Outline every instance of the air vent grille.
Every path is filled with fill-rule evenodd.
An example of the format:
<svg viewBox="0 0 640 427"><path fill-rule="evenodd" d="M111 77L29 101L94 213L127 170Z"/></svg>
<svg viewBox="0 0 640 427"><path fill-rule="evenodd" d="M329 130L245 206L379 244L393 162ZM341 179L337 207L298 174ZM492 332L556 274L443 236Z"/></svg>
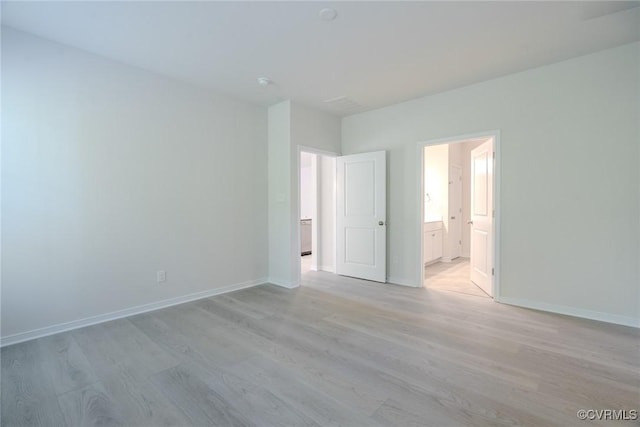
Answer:
<svg viewBox="0 0 640 427"><path fill-rule="evenodd" d="M364 106L349 98L345 96L341 96L335 98L329 99L324 101L325 104L338 111L350 113L356 112L364 109Z"/></svg>

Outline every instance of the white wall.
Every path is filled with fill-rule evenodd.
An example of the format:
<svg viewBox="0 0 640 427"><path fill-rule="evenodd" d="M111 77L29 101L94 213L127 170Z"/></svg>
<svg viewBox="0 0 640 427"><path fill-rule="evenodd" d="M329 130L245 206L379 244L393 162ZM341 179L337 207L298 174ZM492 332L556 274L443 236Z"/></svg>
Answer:
<svg viewBox="0 0 640 427"><path fill-rule="evenodd" d="M300 219L314 219L314 213L316 206L316 174L312 173L312 162L316 155L311 153L302 152L301 155L300 180Z"/></svg>
<svg viewBox="0 0 640 427"><path fill-rule="evenodd" d="M297 177L297 169L292 173L292 158L297 158L297 153L291 149L290 115L291 105L290 101L285 101L268 108L268 239L269 281L280 286L293 287L296 267L291 260L296 259L297 244L291 242L295 237L292 221L297 221L297 184L294 191L292 176Z"/></svg>
<svg viewBox="0 0 640 427"><path fill-rule="evenodd" d="M46 327L236 284L259 283L267 276L267 177L266 110L221 97L154 74L22 33L2 28L2 337L6 337ZM167 283L156 284L156 270L167 270Z"/></svg>
<svg viewBox="0 0 640 427"><path fill-rule="evenodd" d="M269 252L269 279L272 283L286 287L297 287L299 283L298 221L299 199L299 152L301 148L310 148L324 152L340 154L341 136L341 122L340 118L306 107L292 101L284 101L269 108Z"/></svg>
<svg viewBox="0 0 640 427"><path fill-rule="evenodd" d="M462 158L462 145L464 144L458 143L452 143L448 144L449 150L449 165L462 166L463 159Z"/></svg>
<svg viewBox="0 0 640 427"><path fill-rule="evenodd" d="M337 154L341 154L341 118L301 105L295 102L291 102L291 134L293 147L300 146L308 147L331 153Z"/></svg>
<svg viewBox="0 0 640 427"><path fill-rule="evenodd" d="M400 281L419 284L417 224L419 220L417 142L497 129L501 129L501 268L502 300L515 303L629 324L640 324L640 291L638 270L640 225L639 196L639 106L640 44L635 43L443 93L348 117L343 120L343 154L381 150L389 150L388 260L399 259L389 266L389 274Z"/></svg>
<svg viewBox="0 0 640 427"><path fill-rule="evenodd" d="M319 175L318 174L317 155L313 154L310 154L311 165L310 178L310 190L312 227L311 228L312 234L311 238L312 240L311 248L312 252L311 257L310 270L314 271L318 270L318 234L319 229L318 206L319 203L318 198ZM304 194L301 188L300 197ZM299 241L302 241L301 236Z"/></svg>
<svg viewBox="0 0 640 427"><path fill-rule="evenodd" d="M448 146L445 144L425 147L424 152L424 184L425 196L424 194L425 206L424 210L425 216L425 222L434 221L442 221L447 217L448 211L448 166L449 162L448 157Z"/></svg>
<svg viewBox="0 0 640 427"><path fill-rule="evenodd" d="M318 155L319 171L319 204L318 208L319 212L319 233L320 235L318 249L319 255L317 261L319 270L331 272L335 272L335 246L336 226L335 222L336 212L336 158L327 156Z"/></svg>

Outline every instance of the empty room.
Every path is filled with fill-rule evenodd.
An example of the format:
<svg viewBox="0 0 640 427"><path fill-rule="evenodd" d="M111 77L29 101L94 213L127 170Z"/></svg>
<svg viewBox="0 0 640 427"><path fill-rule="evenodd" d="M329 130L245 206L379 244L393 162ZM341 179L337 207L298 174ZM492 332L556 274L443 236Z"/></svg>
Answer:
<svg viewBox="0 0 640 427"><path fill-rule="evenodd" d="M640 1L409 2L1 1L1 118L0 425L5 426L582 426L639 425L640 392Z"/></svg>

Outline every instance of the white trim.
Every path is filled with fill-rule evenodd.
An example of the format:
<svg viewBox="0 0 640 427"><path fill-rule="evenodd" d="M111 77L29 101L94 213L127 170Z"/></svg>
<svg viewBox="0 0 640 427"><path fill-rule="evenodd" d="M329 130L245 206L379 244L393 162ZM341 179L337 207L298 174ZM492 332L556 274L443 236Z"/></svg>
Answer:
<svg viewBox="0 0 640 427"><path fill-rule="evenodd" d="M313 183L315 188L313 188L315 199L313 203L312 231L311 260L310 271L317 271L317 267L319 255L318 247L320 215L319 216L320 194L319 195L320 182L319 154L313 154L312 165L311 170L313 175ZM302 194L300 194L299 204L301 204ZM301 166L300 168L300 174L301 172Z"/></svg>
<svg viewBox="0 0 640 427"><path fill-rule="evenodd" d="M404 286L416 288L419 288L423 286L419 283L417 284L408 280L391 276L388 276L386 284L390 284Z"/></svg>
<svg viewBox="0 0 640 427"><path fill-rule="evenodd" d="M294 289L300 286L300 282L296 283L291 282L286 280L280 279L269 278L267 282L267 283L271 284L288 289Z"/></svg>
<svg viewBox="0 0 640 427"><path fill-rule="evenodd" d="M499 302L509 305L559 314L599 321L632 327L640 328L640 318L635 318L627 316L623 316L607 313L578 308L540 302L517 298L507 297L501 297Z"/></svg>
<svg viewBox="0 0 640 427"><path fill-rule="evenodd" d="M322 271L331 273L335 273L335 269L333 265L320 265L322 266L318 266L318 271Z"/></svg>
<svg viewBox="0 0 640 427"><path fill-rule="evenodd" d="M218 288L194 293L155 302L132 307L125 309L49 326L15 334L0 338L0 347L6 346L84 327L152 311L201 299L252 287L267 283L267 278L263 278L254 280L243 282Z"/></svg>
<svg viewBox="0 0 640 427"><path fill-rule="evenodd" d="M314 154L321 155L329 157L338 157L341 155L340 154L333 152L312 147L298 144L297 146L298 148L298 152L302 151Z"/></svg>
<svg viewBox="0 0 640 427"><path fill-rule="evenodd" d="M494 215L493 222L494 236L493 247L494 253L493 260L494 268L493 295L494 301L501 302L501 290L500 286L501 272L501 247L500 243L501 229L501 195L500 191L501 187L501 170L502 166L501 153L501 137L500 130L494 130L493 150L495 154L495 158L493 162L493 183L494 187L493 194L493 203Z"/></svg>
<svg viewBox="0 0 640 427"><path fill-rule="evenodd" d="M417 230L418 240L417 261L418 269L417 276L420 287L424 287L424 256L423 252L424 224L424 148L428 146L435 145L466 142L474 140L485 140L489 138L493 138L493 149L495 153L493 180L494 191L493 192L493 207L495 214L493 225L494 276L492 285L493 297L494 301L498 302L502 301L500 295L500 274L501 270L500 257L500 237L501 231L500 226L501 214L500 204L501 154L500 131L499 129L456 136L417 142L417 166L419 183L418 187L419 213Z"/></svg>

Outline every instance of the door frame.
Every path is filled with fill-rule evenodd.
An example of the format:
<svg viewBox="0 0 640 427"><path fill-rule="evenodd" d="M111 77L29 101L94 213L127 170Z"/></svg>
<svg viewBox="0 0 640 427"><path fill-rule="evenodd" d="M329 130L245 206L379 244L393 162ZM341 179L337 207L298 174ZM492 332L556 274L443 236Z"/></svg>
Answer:
<svg viewBox="0 0 640 427"><path fill-rule="evenodd" d="M294 269L296 271L297 285L301 284L301 228L300 224L301 216L301 189L300 176L301 170L300 157L302 152L329 157L337 158L340 154L303 145L297 145L295 163L295 178L297 189L296 193L297 197L295 211L297 213L293 219L292 229L296 231L293 233L295 240L294 246L295 250L292 261L295 266ZM316 204L315 202L316 217L317 219L318 203L318 189L320 185L319 174L320 168L316 167ZM316 238L314 242L312 239L312 252L315 248L317 252L318 243ZM312 231L315 226L317 231L318 223L316 219L312 223ZM335 268L336 263L335 254L335 237L334 240L334 258L333 263ZM334 222L337 213L334 210ZM336 172L334 170L334 181ZM336 196L334 189L334 200ZM320 234L317 232L316 237Z"/></svg>
<svg viewBox="0 0 640 427"><path fill-rule="evenodd" d="M417 246L418 283L419 287L425 287L423 243L424 235L424 148L428 146L445 144L458 143L489 138L493 138L493 149L495 153L495 158L493 162L493 210L495 211L493 231L492 235L493 247L494 273L492 284L493 301L499 302L501 294L500 289L501 267L500 249L501 217L500 203L501 199L500 190L501 172L501 156L500 129L422 141L417 143L417 154L418 186L419 213L416 229L418 233Z"/></svg>

